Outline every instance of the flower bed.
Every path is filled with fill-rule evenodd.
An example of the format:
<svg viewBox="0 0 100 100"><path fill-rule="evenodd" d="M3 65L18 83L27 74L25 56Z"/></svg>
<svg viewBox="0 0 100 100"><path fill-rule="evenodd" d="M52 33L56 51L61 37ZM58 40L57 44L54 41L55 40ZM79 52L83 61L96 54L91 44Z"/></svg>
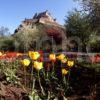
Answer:
<svg viewBox="0 0 100 100"><path fill-rule="evenodd" d="M44 60L44 57L43 52L36 52L30 51L26 54L21 54L11 53L7 55L8 59L10 57L15 58L17 59L10 62L2 61L1 59L0 66L0 79L3 87L1 91L0 94L1 98L6 98L9 96L10 100L11 99L13 94L13 100L17 100L15 99L17 94L18 98L30 98L30 100L38 100L36 99L43 100L51 100L49 99L55 100L53 99L61 100L71 96L77 95L78 96L88 95L89 97L93 91L94 87L96 83L94 82L98 82L100 81L96 81L100 78L96 79L95 69L82 66L84 64L81 64L77 63L76 59L74 60L68 57L61 53L62 54L57 54L51 53L47 56L48 60ZM9 94L6 90L5 87L10 88L11 88ZM8 93L2 94L3 88ZM19 97L16 91L20 91L19 93Z"/></svg>

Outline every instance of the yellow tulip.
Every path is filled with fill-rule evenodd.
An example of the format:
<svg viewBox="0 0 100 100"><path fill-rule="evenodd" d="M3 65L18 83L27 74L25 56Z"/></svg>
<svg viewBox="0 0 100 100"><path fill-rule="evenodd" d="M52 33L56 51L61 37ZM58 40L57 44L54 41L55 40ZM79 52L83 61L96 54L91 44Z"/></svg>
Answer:
<svg viewBox="0 0 100 100"><path fill-rule="evenodd" d="M21 59L21 63L22 65L27 67L28 65L29 67L30 62L31 61L27 59L23 59L22 61Z"/></svg>
<svg viewBox="0 0 100 100"><path fill-rule="evenodd" d="M65 58L60 61L64 64L67 62L67 59Z"/></svg>
<svg viewBox="0 0 100 100"><path fill-rule="evenodd" d="M68 72L68 70L64 69L62 69L62 75L66 75Z"/></svg>
<svg viewBox="0 0 100 100"><path fill-rule="evenodd" d="M0 54L1 57L3 55L1 51Z"/></svg>
<svg viewBox="0 0 100 100"><path fill-rule="evenodd" d="M50 54L49 57L50 62L51 61L55 61L56 59L56 55L54 54Z"/></svg>
<svg viewBox="0 0 100 100"><path fill-rule="evenodd" d="M43 62L39 62L35 61L33 67L34 68L38 71L43 68Z"/></svg>
<svg viewBox="0 0 100 100"><path fill-rule="evenodd" d="M63 54L59 54L61 55L57 56L58 61L59 60L63 60L65 57L65 55Z"/></svg>
<svg viewBox="0 0 100 100"><path fill-rule="evenodd" d="M73 67L74 65L74 61L70 60L67 62L67 64L69 67Z"/></svg>
<svg viewBox="0 0 100 100"><path fill-rule="evenodd" d="M40 56L41 55L37 52L29 51L29 57L33 60L37 60Z"/></svg>

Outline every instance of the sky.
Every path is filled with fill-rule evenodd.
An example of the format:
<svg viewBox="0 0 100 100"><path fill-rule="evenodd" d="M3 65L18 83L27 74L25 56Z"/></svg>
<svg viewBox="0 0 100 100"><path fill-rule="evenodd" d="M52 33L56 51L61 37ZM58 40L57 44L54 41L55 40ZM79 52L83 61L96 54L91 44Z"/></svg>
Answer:
<svg viewBox="0 0 100 100"><path fill-rule="evenodd" d="M57 22L62 25L64 24L65 15L66 16L67 16L69 11L71 11L75 8L78 8L79 10L80 7L78 3L73 1L74 0L0 0L0 28L1 26L8 27L11 33L15 32L14 31L18 26L21 22L22 21L26 18L32 18L35 13L38 12L36 13L42 12L46 10L51 13L52 17L57 19Z"/></svg>

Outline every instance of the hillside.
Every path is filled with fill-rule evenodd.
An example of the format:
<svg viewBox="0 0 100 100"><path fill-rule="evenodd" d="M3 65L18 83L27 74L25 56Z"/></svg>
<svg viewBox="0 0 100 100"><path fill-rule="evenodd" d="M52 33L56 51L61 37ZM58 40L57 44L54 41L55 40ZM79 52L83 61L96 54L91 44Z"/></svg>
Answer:
<svg viewBox="0 0 100 100"><path fill-rule="evenodd" d="M50 13L47 12L49 11L44 11L46 12L42 12L38 14L37 13L33 16L34 17L30 19L26 19L23 21L22 22L15 31L13 36L16 37L18 35L25 34L23 35L31 34L32 40L32 42L35 38L35 41L38 37L40 41L41 39L40 40L41 36L43 38L47 37L48 39L49 37L49 41L50 40L54 39L53 40L57 45L61 45L63 39L64 41L66 37L65 34L65 28L61 25L56 22L56 19L53 19L53 18ZM46 39L43 39L43 40L44 41ZM28 35L27 37L29 37Z"/></svg>

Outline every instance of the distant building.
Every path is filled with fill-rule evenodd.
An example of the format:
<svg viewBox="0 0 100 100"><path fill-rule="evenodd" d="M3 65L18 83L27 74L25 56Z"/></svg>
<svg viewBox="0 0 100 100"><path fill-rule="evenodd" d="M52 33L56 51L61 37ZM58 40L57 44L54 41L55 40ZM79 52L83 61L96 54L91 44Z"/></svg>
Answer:
<svg viewBox="0 0 100 100"><path fill-rule="evenodd" d="M26 19L23 21L22 22L19 26L15 31L16 34L19 30L20 30L24 28L29 28L27 29L31 28L30 29L36 28L34 27L36 23L46 24L49 25L53 25L58 27L65 28L63 26L58 24L56 21L56 19L53 19L53 18L50 13L49 14L47 10L44 12L42 12L38 14L36 12L35 15L34 14L33 18L29 19L24 18Z"/></svg>

